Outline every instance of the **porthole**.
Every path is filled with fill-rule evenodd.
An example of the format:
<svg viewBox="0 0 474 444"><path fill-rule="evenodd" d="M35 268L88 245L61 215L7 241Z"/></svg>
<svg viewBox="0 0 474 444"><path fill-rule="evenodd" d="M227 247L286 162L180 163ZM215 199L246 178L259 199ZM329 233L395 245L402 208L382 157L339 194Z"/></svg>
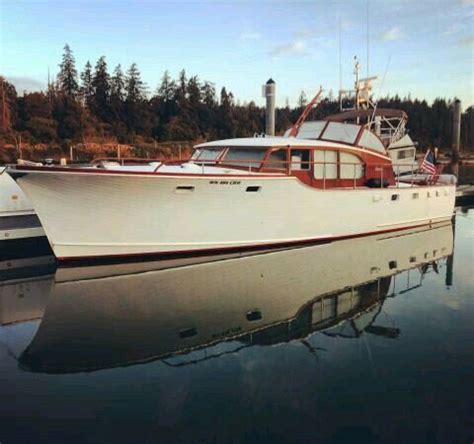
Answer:
<svg viewBox="0 0 474 444"><path fill-rule="evenodd" d="M261 187L259 186L249 186L246 188L246 192L259 192L261 189Z"/></svg>
<svg viewBox="0 0 474 444"><path fill-rule="evenodd" d="M176 188L176 192L181 193L193 192L195 189L195 187L193 186L177 186Z"/></svg>

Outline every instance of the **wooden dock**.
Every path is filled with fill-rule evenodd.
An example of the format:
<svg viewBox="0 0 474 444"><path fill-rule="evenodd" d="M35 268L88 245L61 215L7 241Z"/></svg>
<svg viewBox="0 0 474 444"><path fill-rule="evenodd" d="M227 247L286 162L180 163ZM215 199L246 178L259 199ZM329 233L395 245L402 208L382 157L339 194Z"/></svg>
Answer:
<svg viewBox="0 0 474 444"><path fill-rule="evenodd" d="M474 205L474 185L470 184L465 184L467 185L461 185L457 186L456 193L456 206L463 206Z"/></svg>

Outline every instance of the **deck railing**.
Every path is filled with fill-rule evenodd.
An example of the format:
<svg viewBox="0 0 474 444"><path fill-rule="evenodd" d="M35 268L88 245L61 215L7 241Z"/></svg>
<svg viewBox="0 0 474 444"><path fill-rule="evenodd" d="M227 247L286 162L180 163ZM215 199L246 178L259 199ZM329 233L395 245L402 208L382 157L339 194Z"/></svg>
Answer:
<svg viewBox="0 0 474 444"><path fill-rule="evenodd" d="M366 170L368 166L379 174L371 175L372 183L375 183L374 179L379 180L380 189L388 186L391 177L395 176L395 186L400 188L400 182L405 186L414 186L423 183L434 185L439 177L439 172L434 175L419 173L417 163L408 164L404 163L365 164L356 162L327 162L299 160L282 160L268 159L264 160L248 159L226 160L211 160L189 159L188 161L200 167L201 174L210 174L205 167L231 168L246 172L250 175L255 175L264 172L291 176L298 172L310 171L313 165L313 171L310 178L321 182L323 189L336 187L335 183L343 181L352 182L352 189L361 186L366 187L365 180L363 185L359 183L363 179L367 179ZM159 162L153 172L158 172L164 166L183 164L183 159L164 159L110 158L101 158L93 160L93 164L105 161L114 161L122 165L130 164ZM410 173L409 179L401 182L397 178L403 172ZM315 177L314 171L318 166L323 167L318 169L318 173L322 173ZM349 167L344 169L344 176L341 178L342 167ZM352 169L352 175L346 174ZM416 181L415 175L419 176Z"/></svg>
<svg viewBox="0 0 474 444"><path fill-rule="evenodd" d="M273 159L261 160L250 159L228 160L208 160L190 159L190 161L199 166L202 174L206 174L206 167L212 166L222 168L231 168L245 171L250 175L252 175L264 172L271 173L279 173L291 176L298 172L310 171L313 165L313 172L310 178L321 181L323 190L328 186L334 188L334 181L352 181L352 188L357 188L358 182L366 177L367 164L356 162L340 162L336 161L330 162L295 160L277 160ZM415 173L417 173L418 165L414 163L408 165L405 163L381 163L379 164L369 164L373 171L379 171L379 175L370 177L373 179L379 179L381 189L385 186L393 175L395 175L395 185L400 188L400 183L397 179L402 172L410 173L410 180L403 182L404 186L415 186ZM315 177L314 172L317 166L322 166L322 175ZM155 170L157 171L163 166L177 163L174 161L159 164ZM437 176L426 174L426 182L430 182ZM330 168L337 173L337 177L328 173ZM344 169L344 178L340 174L342 167L349 167ZM350 167L352 171L352 175L346 175Z"/></svg>

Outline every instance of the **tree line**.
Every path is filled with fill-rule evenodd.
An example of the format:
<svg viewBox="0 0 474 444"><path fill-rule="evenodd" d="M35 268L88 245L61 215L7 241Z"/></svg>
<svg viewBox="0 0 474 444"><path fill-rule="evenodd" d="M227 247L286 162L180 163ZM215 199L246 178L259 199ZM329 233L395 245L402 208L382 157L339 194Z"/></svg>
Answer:
<svg viewBox="0 0 474 444"><path fill-rule="evenodd" d="M91 141L136 144L170 141L195 141L250 136L263 131L265 122L265 109L252 102L241 104L236 101L232 93L223 86L218 95L214 84L195 75L189 77L183 69L176 80L166 70L155 91L150 92L135 62L126 71L120 64L110 70L105 56L100 57L93 67L89 60L79 74L73 53L69 45L65 45L56 80L49 83L46 91L18 94L14 86L1 78L1 113L0 144L16 142L21 137L22 143L59 145L65 148L72 144ZM449 148L452 142L453 101L440 98L429 104L424 100L395 97L379 99L378 107L403 109L409 116L408 127L412 139L417 140L421 147L437 146L441 148ZM307 103L305 93L300 94L297 107L291 108L287 105L276 110L276 133L281 134L295 122ZM462 117L462 144L465 149L474 149L474 106L465 110ZM313 111L309 119L321 118L338 112L338 102L329 94Z"/></svg>

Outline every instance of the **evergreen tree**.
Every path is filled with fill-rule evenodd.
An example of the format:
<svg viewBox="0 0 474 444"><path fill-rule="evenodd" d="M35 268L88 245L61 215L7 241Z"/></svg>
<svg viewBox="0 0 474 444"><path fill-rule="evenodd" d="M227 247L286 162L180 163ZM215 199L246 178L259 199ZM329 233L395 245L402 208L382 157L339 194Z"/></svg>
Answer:
<svg viewBox="0 0 474 444"><path fill-rule="evenodd" d="M89 61L87 61L84 70L81 74L81 94L83 102L89 109L91 108L93 95L93 84L92 71L92 67Z"/></svg>
<svg viewBox="0 0 474 444"><path fill-rule="evenodd" d="M172 101L175 95L176 86L174 81L171 78L168 71L166 70L161 80L161 83L157 90L157 93L162 102L168 102Z"/></svg>
<svg viewBox="0 0 474 444"><path fill-rule="evenodd" d="M5 131L9 131L16 125L17 115L18 102L17 93L15 87L10 83L6 81L5 77L0 76L0 129Z"/></svg>
<svg viewBox="0 0 474 444"><path fill-rule="evenodd" d="M127 72L125 87L126 94L125 107L125 118L129 132L133 134L140 132L147 134L151 132L152 124L148 110L145 104L146 92L146 87L141 78L141 75L136 64L134 62Z"/></svg>
<svg viewBox="0 0 474 444"><path fill-rule="evenodd" d="M162 77L160 85L157 87L156 96L151 99L152 112L154 113L153 136L167 141L170 137L168 125L173 116L177 114L177 108L175 99L176 95L176 84L166 69Z"/></svg>
<svg viewBox="0 0 474 444"><path fill-rule="evenodd" d="M178 86L177 91L179 100L185 100L186 98L187 84L187 79L186 74L184 69L182 69L179 75Z"/></svg>
<svg viewBox="0 0 474 444"><path fill-rule="evenodd" d="M187 86L187 96L190 106L193 111L198 111L201 103L201 86L199 81L198 76L194 76L189 79Z"/></svg>
<svg viewBox="0 0 474 444"><path fill-rule="evenodd" d="M227 93L226 89L224 86L221 90L219 111L217 123L217 131L219 138L230 138L234 137L235 133L235 129L233 117L233 96L231 92Z"/></svg>
<svg viewBox="0 0 474 444"><path fill-rule="evenodd" d="M126 101L130 103L137 103L141 101L145 98L145 90L146 90L144 82L141 79L141 75L136 64L133 63L127 72L127 76L125 88L126 92Z"/></svg>
<svg viewBox="0 0 474 444"><path fill-rule="evenodd" d="M174 140L191 140L197 138L199 133L199 128L197 122L197 110L194 114L189 101L188 84L187 76L184 69L181 70L175 91L175 104L176 114L171 118L166 130L168 137ZM199 91L197 91L197 95L199 96ZM194 93L196 93L194 86Z"/></svg>
<svg viewBox="0 0 474 444"><path fill-rule="evenodd" d="M95 71L92 80L93 93L92 98L92 109L96 116L100 119L107 122L110 116L109 108L110 86L110 77L107 70L107 65L105 56L101 56L96 64Z"/></svg>
<svg viewBox="0 0 474 444"><path fill-rule="evenodd" d="M204 138L209 139L215 139L217 136L217 134L214 122L215 122L215 117L217 110L217 104L215 88L213 84L209 82L205 81L201 87L201 96L202 104L200 112L200 125Z"/></svg>
<svg viewBox="0 0 474 444"><path fill-rule="evenodd" d="M125 80L123 74L120 63L115 68L110 84L110 95L117 100L122 102L125 98Z"/></svg>
<svg viewBox="0 0 474 444"><path fill-rule="evenodd" d="M252 102L242 105L235 103L232 93L223 88L217 98L214 85L195 76L187 76L183 69L174 80L166 70L155 94L149 101L146 96L146 89L136 65L132 65L125 76L119 64L110 78L105 57L101 57L93 70L89 61L80 76L80 88L72 50L66 44L60 67L60 72L56 81L49 82L46 93L26 93L18 97L14 87L3 79L3 90L5 98L0 105L0 143L11 142L11 132L19 132L25 143L41 143L60 144L66 147L88 136L92 139L100 131L104 141L107 137L139 144L150 143L149 136L163 140L186 140L194 142L202 138L209 140L239 136L249 136L263 131L265 120L265 108ZM407 127L413 140L418 141L421 151L433 145L443 149L450 149L452 141L453 100L438 98L431 104L408 95L402 98L397 95L378 100L378 108L394 108L404 110L409 116ZM302 92L295 107L287 106L276 110L276 130L280 135L295 122L307 102L306 95ZM462 116L461 131L464 152L474 148L474 107L468 107ZM309 116L309 120L320 119L339 111L337 98L330 92L328 97L322 100ZM91 112L84 112L83 102Z"/></svg>
<svg viewBox="0 0 474 444"><path fill-rule="evenodd" d="M304 108L307 104L307 97L305 92L303 91L302 90L298 98L298 105L300 108Z"/></svg>
<svg viewBox="0 0 474 444"><path fill-rule="evenodd" d="M216 106L216 101L217 103L216 96L215 88L214 84L209 82L205 81L203 85L202 84L201 93L202 99L204 103L207 107L212 108Z"/></svg>
<svg viewBox="0 0 474 444"><path fill-rule="evenodd" d="M79 87L77 79L77 71L75 67L75 60L71 49L67 43L64 48L64 51L61 64L59 65L60 71L58 75L58 79L61 91L67 98L71 99L75 99L78 95Z"/></svg>
<svg viewBox="0 0 474 444"><path fill-rule="evenodd" d="M115 67L114 72L111 78L110 85L110 108L112 119L116 121L116 123L120 123L123 118L123 112L125 97L125 82L124 75L121 68L120 64Z"/></svg>

